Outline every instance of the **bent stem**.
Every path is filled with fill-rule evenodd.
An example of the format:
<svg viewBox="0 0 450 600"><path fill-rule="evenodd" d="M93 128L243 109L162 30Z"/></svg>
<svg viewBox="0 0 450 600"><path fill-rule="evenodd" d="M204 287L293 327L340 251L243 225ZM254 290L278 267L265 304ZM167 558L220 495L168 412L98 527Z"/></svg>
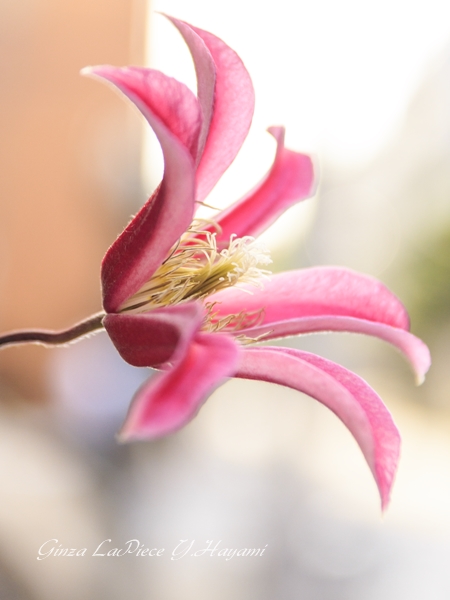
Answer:
<svg viewBox="0 0 450 600"><path fill-rule="evenodd" d="M0 336L0 347L25 343L35 343L49 346L66 344L103 328L102 322L106 313L99 313L67 329L59 331L37 330L20 330L11 332L4 335Z"/></svg>

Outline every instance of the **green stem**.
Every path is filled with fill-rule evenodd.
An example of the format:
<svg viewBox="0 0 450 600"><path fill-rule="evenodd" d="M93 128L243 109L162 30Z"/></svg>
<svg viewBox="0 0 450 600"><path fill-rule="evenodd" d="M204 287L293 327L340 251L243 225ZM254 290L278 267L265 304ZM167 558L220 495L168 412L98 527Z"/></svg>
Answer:
<svg viewBox="0 0 450 600"><path fill-rule="evenodd" d="M102 323L105 313L99 313L67 329L59 331L37 330L20 330L11 332L4 335L0 336L0 347L8 345L14 345L24 343L36 343L46 345L63 345L98 330L103 329Z"/></svg>

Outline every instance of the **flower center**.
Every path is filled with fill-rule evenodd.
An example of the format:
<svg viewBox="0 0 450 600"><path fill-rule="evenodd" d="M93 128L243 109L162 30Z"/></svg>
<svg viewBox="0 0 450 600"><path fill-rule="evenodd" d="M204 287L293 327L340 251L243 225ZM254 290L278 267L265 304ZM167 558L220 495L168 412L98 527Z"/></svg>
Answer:
<svg viewBox="0 0 450 600"><path fill-rule="evenodd" d="M263 279L271 273L263 268L272 262L268 250L260 243L249 236L241 238L231 237L228 247L219 251L215 234L203 229L211 223L204 221L195 221L187 232L173 248L169 256L142 288L121 305L119 312L143 312L155 308L172 305L191 300L201 300L225 288L242 284L251 284L261 287ZM207 313L206 329L215 331L225 329L241 329L249 326L249 319L253 323L256 315L236 314L217 319L214 310L214 304L205 302ZM259 317L262 311L258 311Z"/></svg>

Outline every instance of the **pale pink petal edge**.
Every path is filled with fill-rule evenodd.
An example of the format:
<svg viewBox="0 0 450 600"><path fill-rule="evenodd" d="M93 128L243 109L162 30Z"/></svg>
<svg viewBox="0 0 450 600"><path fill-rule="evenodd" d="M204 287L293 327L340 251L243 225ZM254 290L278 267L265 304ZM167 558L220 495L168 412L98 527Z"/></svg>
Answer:
<svg viewBox="0 0 450 600"><path fill-rule="evenodd" d="M363 334L373 336L383 340L391 344L404 354L410 363L414 371L417 385L422 384L431 364L431 359L428 347L417 337L405 330L381 323L350 317L345 317L330 315L308 317L275 322L269 324L241 330L237 333L262 341L318 332L345 332Z"/></svg>

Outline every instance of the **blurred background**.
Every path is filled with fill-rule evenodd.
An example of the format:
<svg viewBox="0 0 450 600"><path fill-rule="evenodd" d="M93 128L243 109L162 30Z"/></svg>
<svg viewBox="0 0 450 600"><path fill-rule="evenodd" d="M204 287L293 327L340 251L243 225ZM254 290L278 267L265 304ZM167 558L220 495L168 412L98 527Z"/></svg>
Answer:
<svg viewBox="0 0 450 600"><path fill-rule="evenodd" d="M255 382L230 381L213 394L194 422L178 434L158 442L121 446L114 440L132 396L149 372L125 365L103 333L66 348L51 350L31 346L5 349L0 356L0 599L14 600L157 598L161 600L216 598L306 600L447 599L450 595L450 409L448 363L450 352L450 5L444 0L364 0L258 3L253 0L230 0L220 7L204 0L72 0L0 0L0 217L0 330L31 327L61 328L100 310L99 267L103 253L158 182L162 167L159 151L139 115L107 87L78 75L88 64L150 64L196 87L191 62L179 35L157 11L167 12L217 34L239 53L252 76L256 93L256 111L252 129L240 155L208 200L223 207L254 185L270 165L275 145L264 129L273 124L287 125L287 146L315 155L321 182L316 197L294 208L264 237L274 259L274 271L325 264L344 265L380 278L403 299L412 317L412 330L429 344L435 362L424 385L417 389L403 359L382 342L354 335L320 335L289 341L293 346L319 353L359 373L382 395L403 434L403 454L390 508L381 520L377 490L357 445L339 421L311 399L296 392ZM226 548L267 547L263 557L226 560L207 556L170 561L170 552L182 539L195 540L199 549L210 539ZM99 543L110 537L118 548L134 537L149 547L166 548L166 556L158 559L90 557ZM88 548L87 556L36 558L39 547L50 538L67 548Z"/></svg>

